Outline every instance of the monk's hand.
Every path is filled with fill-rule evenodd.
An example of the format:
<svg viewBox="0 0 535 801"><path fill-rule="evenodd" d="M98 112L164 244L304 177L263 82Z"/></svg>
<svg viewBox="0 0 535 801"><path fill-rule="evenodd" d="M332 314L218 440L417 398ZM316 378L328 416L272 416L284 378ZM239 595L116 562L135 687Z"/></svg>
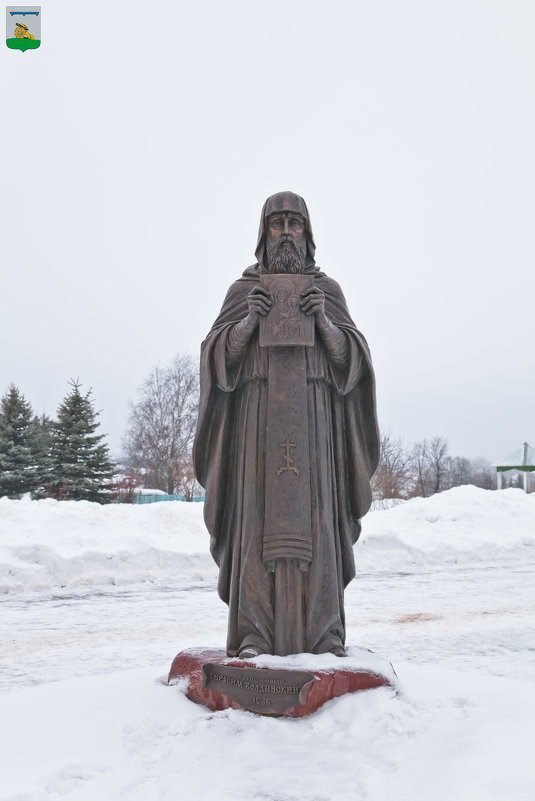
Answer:
<svg viewBox="0 0 535 801"><path fill-rule="evenodd" d="M272 305L272 300L269 291L265 288L261 286L256 286L249 294L247 298L248 308L248 315L247 320L248 324L255 328L257 327L261 316L265 316L269 311Z"/></svg>
<svg viewBox="0 0 535 801"><path fill-rule="evenodd" d="M303 292L300 306L303 312L308 315L314 314L316 318L316 322L321 322L326 320L325 309L325 296L322 290L315 286L313 286Z"/></svg>

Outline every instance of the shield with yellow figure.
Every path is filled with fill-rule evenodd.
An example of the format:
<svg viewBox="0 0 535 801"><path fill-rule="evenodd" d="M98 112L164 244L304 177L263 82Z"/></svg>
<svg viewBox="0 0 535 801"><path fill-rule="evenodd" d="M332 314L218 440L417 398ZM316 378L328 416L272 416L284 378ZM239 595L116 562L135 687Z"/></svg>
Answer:
<svg viewBox="0 0 535 801"><path fill-rule="evenodd" d="M6 6L6 43L9 48L23 51L39 48L41 41L41 6Z"/></svg>

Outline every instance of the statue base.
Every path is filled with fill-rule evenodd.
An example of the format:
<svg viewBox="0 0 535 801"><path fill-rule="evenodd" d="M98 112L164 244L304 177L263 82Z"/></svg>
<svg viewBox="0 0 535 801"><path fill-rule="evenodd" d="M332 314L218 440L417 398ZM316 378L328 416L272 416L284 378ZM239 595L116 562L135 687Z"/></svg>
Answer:
<svg viewBox="0 0 535 801"><path fill-rule="evenodd" d="M272 716L302 717L313 713L326 702L344 694L386 686L399 693L400 685L391 663L366 649L354 647L348 649L348 657L336 657L331 654L300 654L283 657L263 655L253 659L228 658L224 650L194 648L181 651L174 659L168 677L168 683L177 683L184 678L188 681L186 694L189 699L216 711L232 708Z"/></svg>

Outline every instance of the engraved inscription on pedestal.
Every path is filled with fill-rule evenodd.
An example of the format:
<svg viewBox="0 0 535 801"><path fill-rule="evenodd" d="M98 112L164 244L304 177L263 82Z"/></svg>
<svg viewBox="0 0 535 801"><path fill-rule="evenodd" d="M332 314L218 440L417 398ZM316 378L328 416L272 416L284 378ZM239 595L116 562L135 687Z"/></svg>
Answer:
<svg viewBox="0 0 535 801"><path fill-rule="evenodd" d="M207 663L203 665L203 679L202 686L210 690L216 690L231 698L247 710L264 714L280 714L291 707L305 704L310 686L314 680L314 674L305 671L285 670L259 669L245 667L241 668Z"/></svg>
<svg viewBox="0 0 535 801"><path fill-rule="evenodd" d="M313 285L313 277L308 275L271 274L260 276L261 285L270 291L273 304L268 314L260 319L259 342L260 346L272 346L276 345L291 346L314 346L314 315L307 315L301 310L300 305L302 292Z"/></svg>

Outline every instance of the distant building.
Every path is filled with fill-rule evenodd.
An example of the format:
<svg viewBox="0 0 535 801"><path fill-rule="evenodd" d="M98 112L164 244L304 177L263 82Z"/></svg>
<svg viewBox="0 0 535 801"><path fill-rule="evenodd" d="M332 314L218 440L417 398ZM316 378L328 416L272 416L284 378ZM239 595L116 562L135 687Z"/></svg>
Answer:
<svg viewBox="0 0 535 801"><path fill-rule="evenodd" d="M494 464L497 474L498 489L503 489L503 473L510 471L516 471L523 474L523 487L526 492L530 492L530 474L535 471L535 448L531 447L527 442L524 442L522 447L513 452L510 456L503 460Z"/></svg>

